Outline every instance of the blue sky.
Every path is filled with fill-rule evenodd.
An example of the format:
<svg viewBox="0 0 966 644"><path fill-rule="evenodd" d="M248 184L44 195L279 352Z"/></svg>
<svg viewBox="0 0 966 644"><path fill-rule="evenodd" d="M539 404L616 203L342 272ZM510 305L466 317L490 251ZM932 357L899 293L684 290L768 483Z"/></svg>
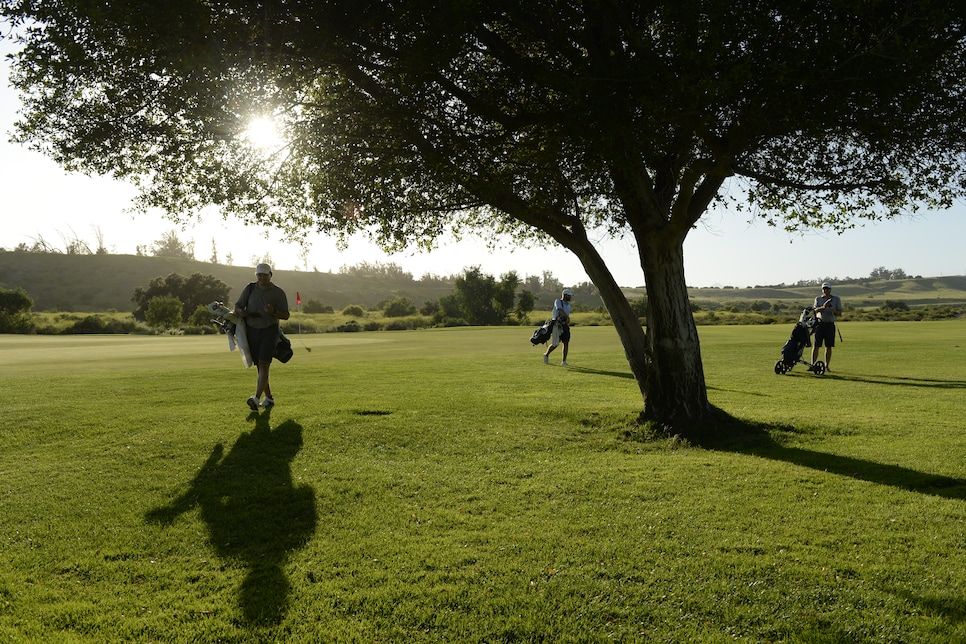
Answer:
<svg viewBox="0 0 966 644"><path fill-rule="evenodd" d="M309 237L310 252L302 257L298 245L287 242L274 231L225 223L216 211L208 212L203 221L182 230L156 212L135 216L128 212L134 192L133 187L107 178L68 174L44 156L8 142L20 103L7 82L7 62L0 62L0 188L2 195L3 230L0 246L8 249L40 239L61 249L69 239L78 238L95 247L99 232L110 252L134 254L137 246L147 246L173 229L183 241L194 241L196 258L208 261L214 244L221 262L230 254L234 265L254 264L256 256L268 255L278 269L333 271L365 261L397 264L417 278L427 273L450 275L477 264L484 272L498 276L512 269L522 276L539 275L546 270L568 285L588 280L578 261L565 249L513 249L512 245L492 254L479 239L443 241L439 249L428 254L416 251L387 255L363 239L353 239L348 249L340 252L332 239L317 235ZM911 275L934 276L965 275L966 205L959 203L954 209L862 227L840 235L817 231L795 236L770 227L761 221L748 222L748 214L722 210L709 213L684 243L688 286L748 286L795 282L826 277L867 276L875 267L901 268ZM633 244L623 240L603 240L599 248L622 286L640 286L644 281ZM0 53L11 51L8 43L0 43Z"/></svg>

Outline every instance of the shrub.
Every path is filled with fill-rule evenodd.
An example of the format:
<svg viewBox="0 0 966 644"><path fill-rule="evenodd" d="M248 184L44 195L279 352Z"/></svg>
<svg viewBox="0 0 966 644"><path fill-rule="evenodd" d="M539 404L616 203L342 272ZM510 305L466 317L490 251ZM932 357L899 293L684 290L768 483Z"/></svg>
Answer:
<svg viewBox="0 0 966 644"><path fill-rule="evenodd" d="M384 315L387 317L401 317L417 314L417 307L409 297L401 296L394 299L387 304L384 309Z"/></svg>
<svg viewBox="0 0 966 644"><path fill-rule="evenodd" d="M213 326L211 323L212 315L207 306L199 305L192 314L188 317L188 324L196 327Z"/></svg>
<svg viewBox="0 0 966 644"><path fill-rule="evenodd" d="M438 327L446 327L469 326L469 324L465 319L445 316L447 317L434 317L434 325Z"/></svg>
<svg viewBox="0 0 966 644"><path fill-rule="evenodd" d="M385 331L411 330L425 328L429 325L429 321L423 317L416 316L403 319L395 319L385 325Z"/></svg>
<svg viewBox="0 0 966 644"><path fill-rule="evenodd" d="M61 333L65 335L80 334L126 334L134 331L137 327L137 323L133 320L120 320L112 318L106 318L96 315L92 315L84 318L64 329Z"/></svg>
<svg viewBox="0 0 966 644"><path fill-rule="evenodd" d="M315 333L322 332L319 323L314 320L308 319L304 319L300 321L290 319L285 321L280 321L280 327L285 334L290 336L300 333Z"/></svg>
<svg viewBox="0 0 966 644"><path fill-rule="evenodd" d="M308 299L303 305L302 310L308 314L314 314L318 313L323 314L330 314L335 312L331 305L324 305L321 301L314 299Z"/></svg>
<svg viewBox="0 0 966 644"><path fill-rule="evenodd" d="M155 296L148 301L146 307L145 316L147 323L151 326L156 328L167 329L178 327L182 320L182 315L183 303L178 299L173 297L163 296Z"/></svg>
<svg viewBox="0 0 966 644"><path fill-rule="evenodd" d="M762 312L770 310L772 306L769 302L765 301L757 300L752 302L750 306L750 310L757 312Z"/></svg>
<svg viewBox="0 0 966 644"><path fill-rule="evenodd" d="M906 302L899 300L890 300L886 299L883 303L880 308L883 310L896 311L910 311L909 306Z"/></svg>
<svg viewBox="0 0 966 644"><path fill-rule="evenodd" d="M629 302L630 305L635 314L639 318L645 318L647 313L647 298L643 296Z"/></svg>
<svg viewBox="0 0 966 644"><path fill-rule="evenodd" d="M365 317L365 311L363 307L359 305L349 305L343 309L342 314L349 317Z"/></svg>
<svg viewBox="0 0 966 644"><path fill-rule="evenodd" d="M205 335L219 333L219 331L212 324L200 326L198 325L189 325L182 327L181 331L185 335Z"/></svg>
<svg viewBox="0 0 966 644"><path fill-rule="evenodd" d="M34 302L23 289L0 289L0 333L28 333L34 330L34 325L30 315Z"/></svg>
<svg viewBox="0 0 966 644"><path fill-rule="evenodd" d="M350 320L343 324L336 327L337 332L357 332L361 331L360 325L354 320Z"/></svg>

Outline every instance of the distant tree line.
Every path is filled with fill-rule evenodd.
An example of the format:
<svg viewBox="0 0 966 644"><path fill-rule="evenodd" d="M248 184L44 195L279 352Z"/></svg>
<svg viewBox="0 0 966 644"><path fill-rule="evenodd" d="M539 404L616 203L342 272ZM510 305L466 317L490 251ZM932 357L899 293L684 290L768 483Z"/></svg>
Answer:
<svg viewBox="0 0 966 644"><path fill-rule="evenodd" d="M16 252L43 253L77 255L111 254L111 250L106 247L103 233L99 228L95 228L95 246L82 239L72 230L68 234L60 233L61 243L56 244L39 235L30 243L23 242L11 249ZM194 240L185 241L178 237L176 231L172 230L163 234L161 238L149 244L135 246L135 255L140 256L169 257L192 260L196 259ZM212 253L209 262L219 264L216 240L212 239ZM232 255L228 254L225 260L225 265L233 265Z"/></svg>
<svg viewBox="0 0 966 644"><path fill-rule="evenodd" d="M33 299L22 289L0 289L0 333L81 334L127 334L178 329L184 333L215 333L206 305L198 304L186 321L183 316L186 306L176 295L157 294L147 299L142 322L117 317L114 312L86 316L66 313L57 314L58 319L65 321L66 325L38 324L32 314ZM332 327L320 327L312 320L299 319L298 323L305 332L336 332L402 330L433 326L471 324L465 317L456 318L438 317L440 310L431 302L418 309L409 297L400 296L386 302L381 310L385 319L366 320L368 313L361 305L349 305L340 312L349 319ZM698 325L737 325L786 323L796 320L801 309L790 304L761 301L720 303L707 300L691 304ZM847 304L847 321L913 321L946 319L966 316L966 304L912 306L902 300L885 300L879 307L858 309ZM647 299L642 297L630 303L643 322L647 313ZM295 322L283 323L285 332L296 332ZM511 317L505 323L518 323ZM325 312L334 313L330 305Z"/></svg>
<svg viewBox="0 0 966 644"><path fill-rule="evenodd" d="M149 246L142 246L140 245L136 247L136 255L141 256L170 257L182 259L195 260L195 244L193 240L186 242L182 241L177 235L175 231L171 230L163 234L161 238ZM217 257L216 247L213 251L213 256Z"/></svg>
<svg viewBox="0 0 966 644"><path fill-rule="evenodd" d="M424 274L419 282L452 286L452 292L435 300L428 300L419 305L406 295L398 295L379 302L374 308L390 321L366 320L366 308L358 304L343 307L342 314L351 319L337 325L336 330L348 331L414 328L418 326L473 326L530 324L533 312L542 309L549 317L551 305L566 286L574 290L574 312L604 311L597 290L591 282L564 285L548 271L521 279L514 270L495 278L476 265L455 275ZM85 333L126 333L140 324L154 329L193 328L202 332L211 330L208 304L213 300L226 301L231 289L215 276L196 273L186 277L178 274L155 278L148 285L134 289L134 323L89 316L73 325L68 332ZM760 300L716 302L710 299L692 301L692 312L701 314L695 318L701 324L778 322L797 316L800 311L794 305ZM36 333L31 317L33 299L22 289L8 291L0 289L0 333ZM418 281L395 263L365 262L339 268L339 274L369 280L397 292ZM849 319L935 319L962 312L960 307L938 307L912 310L901 300L886 300L879 309L862 311ZM172 230L150 245L138 247L138 254L193 259L194 242L184 243ZM39 238L30 246L22 244L14 251L77 254L107 253L99 230L97 252L74 237L65 237L63 251ZM803 287L829 280L838 283L859 283L912 278L902 268L890 269L880 266L864 278L819 278L801 281L789 286ZM308 298L300 309L309 314L332 314L335 309L318 299ZM641 321L647 320L647 296L629 302ZM212 243L212 261L217 264L217 247ZM271 259L253 257L253 263ZM758 288L786 288L782 285Z"/></svg>
<svg viewBox="0 0 966 644"><path fill-rule="evenodd" d="M807 287L826 282L866 284L870 282L910 279L922 279L921 275L914 276L907 274L905 270L901 268L889 269L882 266L873 269L867 277L839 277L827 276L810 279L800 280L792 284L758 285L754 288L774 288Z"/></svg>
<svg viewBox="0 0 966 644"><path fill-rule="evenodd" d="M61 234L61 246L56 245L38 235L32 244L22 243L12 249L16 252L54 253L85 255L90 254L110 254L104 243L104 237L100 228L95 228L96 243L93 247L74 233ZM781 288L806 287L825 282L864 284L870 282L921 278L921 275L911 276L902 268L889 269L884 266L873 268L868 276L858 277L825 276L800 280L790 284L757 285L753 288ZM168 257L195 260L195 242L181 240L172 229L150 244L136 246L136 256ZM369 262L364 261L354 265L343 265L337 272L342 275L375 278L396 281L401 280L414 281L413 275L394 263ZM548 270L540 276L529 276L517 283L542 303L552 303L551 294L556 298L565 285L554 278ZM579 304L581 300L599 302L600 298L592 283L585 282L577 285L566 285L575 290L575 305ZM455 275L444 276L428 273L419 278L420 282L453 283L460 277ZM216 242L213 238L210 263L217 264L219 260ZM252 257L252 265L264 261L271 264L271 259L267 257ZM233 266L233 257L229 253L223 264ZM736 286L724 286L723 289L736 289Z"/></svg>
<svg viewBox="0 0 966 644"><path fill-rule="evenodd" d="M513 270L498 279L483 272L479 266L467 269L455 278L453 292L434 301L427 301L420 309L408 296L399 296L382 302L379 307L386 319L420 315L429 317L434 326L454 326L463 325L482 326L527 323L536 301L534 293L526 288L521 288L521 281ZM213 276L196 273L188 277L175 274L153 279L147 286L135 289L132 299L137 306L133 314L137 320L159 328L171 328L182 324L205 325L210 317L207 307L210 302L228 300L229 286ZM395 280L412 277L394 265L365 264L351 268L343 267L343 272L358 275L381 275ZM306 312L331 312L332 308L317 300L307 300ZM364 317L365 311L360 305L352 305L342 310L345 315ZM559 283L530 282L544 290L558 287Z"/></svg>
<svg viewBox="0 0 966 644"><path fill-rule="evenodd" d="M443 283L453 283L453 292L436 300L428 300L420 307L407 296L400 296L380 302L377 306L386 318L398 318L418 315L430 318L432 326L483 326L528 323L530 314L534 309L538 297L531 288L543 292L556 290L559 284L546 273L543 280L538 278L522 281L514 270L497 278L482 271L479 266L473 266L454 277L442 278L435 276L427 277ZM343 267L340 272L344 274L371 276L388 276L412 279L411 274L405 273L397 265L365 264L352 267ZM362 318L365 309L357 304L343 308L343 315ZM318 301L310 300L306 303L305 312L325 312L325 307Z"/></svg>
<svg viewBox="0 0 966 644"><path fill-rule="evenodd" d="M39 235L30 244L22 242L11 250L15 252L48 253L76 255L111 254L104 244L103 234L98 227L95 231L95 246L91 245L71 231L67 234L61 234L61 244L57 245ZM882 265L873 269L868 276L858 277L825 276L801 280L788 284L784 283L763 285L756 285L755 288L776 288L807 287L827 281L838 283L866 283L870 282L921 278L921 275L911 276L902 268L888 269ZM171 230L163 234L161 238L149 244L137 246L135 255L140 256L169 257L192 260L196 259L194 240L186 241L180 239L175 231ZM414 280L413 275L394 263L369 262L364 261L354 265L343 265L337 272L342 275L377 278L389 280ZM566 287L548 271L544 271L541 276L527 276L520 284L541 300ZM459 277L454 275L441 276L427 272L418 279L422 282L452 283ZM581 290L585 294L600 300L592 283L585 282L568 287ZM220 262L216 242L213 238L209 262L216 264ZM265 261L272 263L269 257L253 258L253 264ZM228 254L223 263L229 266L234 265L232 256ZM724 285L723 289L736 289L741 287Z"/></svg>
<svg viewBox="0 0 966 644"><path fill-rule="evenodd" d="M98 255L111 254L104 243L104 235L99 227L95 227L95 244L93 248L87 241L83 240L72 230L67 233L59 233L61 240L61 246L56 245L39 234L30 244L23 242L11 249L15 252L50 253L74 255Z"/></svg>

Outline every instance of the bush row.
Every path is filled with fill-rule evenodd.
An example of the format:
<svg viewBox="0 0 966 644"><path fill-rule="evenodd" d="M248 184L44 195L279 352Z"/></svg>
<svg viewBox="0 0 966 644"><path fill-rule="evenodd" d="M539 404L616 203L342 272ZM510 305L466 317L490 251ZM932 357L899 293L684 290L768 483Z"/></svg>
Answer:
<svg viewBox="0 0 966 644"><path fill-rule="evenodd" d="M314 319L309 317L281 322L281 327L286 334L309 333L343 333L410 330L438 327L469 326L465 319L434 316L411 315L406 317L336 321L329 317ZM120 318L117 314L94 314L85 316L60 312L54 317L47 315L35 315L32 323L18 332L48 335L95 334L154 334L160 332L129 316ZM949 319L966 316L966 305L931 305L920 308L884 307L866 310L851 310L844 316L845 321L917 321ZM720 309L694 311L696 325L751 325L794 324L799 315L770 312L735 312ZM575 326L610 326L611 322L605 310L573 315ZM220 332L212 325L194 323L166 332L187 335L214 334ZM535 320L530 322L524 321L522 325L539 325L543 320Z"/></svg>

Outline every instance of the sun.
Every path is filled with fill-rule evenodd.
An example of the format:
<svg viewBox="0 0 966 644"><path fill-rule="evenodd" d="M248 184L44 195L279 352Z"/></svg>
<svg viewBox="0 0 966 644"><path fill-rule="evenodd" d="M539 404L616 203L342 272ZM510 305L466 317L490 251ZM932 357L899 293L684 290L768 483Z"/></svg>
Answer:
<svg viewBox="0 0 966 644"><path fill-rule="evenodd" d="M252 145L261 149L273 149L281 147L283 143L283 139L279 131L275 120L270 117L260 116L250 120L244 132L244 138Z"/></svg>

